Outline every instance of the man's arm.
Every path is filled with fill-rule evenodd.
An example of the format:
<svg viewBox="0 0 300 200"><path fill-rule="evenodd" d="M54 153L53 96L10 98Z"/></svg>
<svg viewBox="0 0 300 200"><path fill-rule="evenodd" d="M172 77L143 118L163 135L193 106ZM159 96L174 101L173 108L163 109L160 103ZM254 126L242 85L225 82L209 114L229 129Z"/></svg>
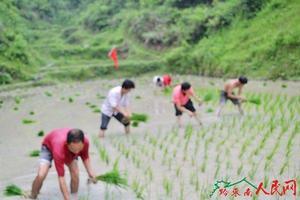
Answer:
<svg viewBox="0 0 300 200"><path fill-rule="evenodd" d="M96 177L92 169L90 159L88 158L84 160L83 163L86 170L88 174L90 179L94 182L96 182Z"/></svg>
<svg viewBox="0 0 300 200"><path fill-rule="evenodd" d="M60 176L58 177L60 189L63 195L64 199L65 200L70 200L70 197L67 187L64 176Z"/></svg>
<svg viewBox="0 0 300 200"><path fill-rule="evenodd" d="M200 106L202 103L202 102L201 98L196 95L193 95L192 97Z"/></svg>
<svg viewBox="0 0 300 200"><path fill-rule="evenodd" d="M177 109L181 111L181 112L185 112L189 114L191 116L195 115L191 112L191 111L187 109L183 106L182 106L178 103L176 103L176 105Z"/></svg>
<svg viewBox="0 0 300 200"><path fill-rule="evenodd" d="M231 86L226 92L227 92L227 96L230 98L235 99L242 100L246 99L244 97L240 96L241 92L241 90L239 87L238 94L239 95L233 95L232 88Z"/></svg>

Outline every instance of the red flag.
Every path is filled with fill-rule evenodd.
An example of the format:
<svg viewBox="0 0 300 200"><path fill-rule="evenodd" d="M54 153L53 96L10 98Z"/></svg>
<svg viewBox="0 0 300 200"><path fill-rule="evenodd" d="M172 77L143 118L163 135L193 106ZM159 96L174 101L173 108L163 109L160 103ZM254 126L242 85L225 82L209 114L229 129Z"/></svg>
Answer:
<svg viewBox="0 0 300 200"><path fill-rule="evenodd" d="M109 53L108 56L113 60L115 69L119 69L117 68L119 67L118 62L117 50L114 46Z"/></svg>

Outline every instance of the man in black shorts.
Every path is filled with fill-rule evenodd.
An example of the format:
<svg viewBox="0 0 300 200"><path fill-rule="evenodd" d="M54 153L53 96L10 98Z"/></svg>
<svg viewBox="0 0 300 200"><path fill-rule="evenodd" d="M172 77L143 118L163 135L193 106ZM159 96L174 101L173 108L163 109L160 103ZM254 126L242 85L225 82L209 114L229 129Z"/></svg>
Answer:
<svg viewBox="0 0 300 200"><path fill-rule="evenodd" d="M130 121L131 113L129 109L129 98L128 94L131 90L135 88L135 85L133 81L129 80L125 80L122 84L122 86L118 86L111 89L108 94L108 95L102 105L101 123L99 137L104 137L104 133L107 128L108 125L111 118L112 117L116 118L116 119L124 125L126 134L129 134L130 130Z"/></svg>
<svg viewBox="0 0 300 200"><path fill-rule="evenodd" d="M181 117L183 112L187 112L190 117L195 117L195 118L201 126L202 125L201 121L198 117L196 113L196 109L194 108L193 103L190 98L194 98L199 104L200 106L202 102L199 97L196 96L192 88L190 84L191 83L185 82L181 84L176 86L173 90L172 100L174 104L175 110L175 114L177 118L179 127L181 127Z"/></svg>
<svg viewBox="0 0 300 200"><path fill-rule="evenodd" d="M246 101L245 97L241 96L243 87L247 84L248 80L246 77L242 76L237 79L230 80L226 82L224 86L224 90L221 90L220 97L220 104L219 108L217 112L217 116L219 117L224 106L228 99L229 100L233 103L233 104L237 106L239 111L242 116L244 113L242 109L241 104L242 102ZM233 91L236 87L238 90L238 95L235 95Z"/></svg>

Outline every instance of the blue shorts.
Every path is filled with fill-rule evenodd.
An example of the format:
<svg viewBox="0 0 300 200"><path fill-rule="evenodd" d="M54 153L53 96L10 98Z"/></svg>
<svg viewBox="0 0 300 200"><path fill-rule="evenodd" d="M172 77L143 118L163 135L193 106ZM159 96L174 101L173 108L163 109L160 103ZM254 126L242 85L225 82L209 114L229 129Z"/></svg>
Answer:
<svg viewBox="0 0 300 200"><path fill-rule="evenodd" d="M42 145L40 153L39 163L42 164L48 164L51 168L51 165L53 158L52 154L48 148L44 145Z"/></svg>

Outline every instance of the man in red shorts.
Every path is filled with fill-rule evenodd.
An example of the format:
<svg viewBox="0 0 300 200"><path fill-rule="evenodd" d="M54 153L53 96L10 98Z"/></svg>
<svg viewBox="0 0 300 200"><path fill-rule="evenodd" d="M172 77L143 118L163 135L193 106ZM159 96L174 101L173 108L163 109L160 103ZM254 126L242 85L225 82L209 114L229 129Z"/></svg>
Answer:
<svg viewBox="0 0 300 200"><path fill-rule="evenodd" d="M46 177L51 166L52 160L54 160L55 167L58 175L59 186L63 196L64 200L70 200L72 195L73 198L77 199L77 194L79 186L79 170L77 160L79 155L80 156L91 181L95 184L97 181L95 175L91 167L89 156L89 142L80 129L63 128L54 130L47 135L42 143L42 146L40 156L40 163L37 175L34 181L33 181L31 193L28 197L32 199L36 199L39 193L43 183ZM71 195L70 194L67 188L67 185L64 177L65 173L64 166L65 165L69 168L71 179L70 189Z"/></svg>

